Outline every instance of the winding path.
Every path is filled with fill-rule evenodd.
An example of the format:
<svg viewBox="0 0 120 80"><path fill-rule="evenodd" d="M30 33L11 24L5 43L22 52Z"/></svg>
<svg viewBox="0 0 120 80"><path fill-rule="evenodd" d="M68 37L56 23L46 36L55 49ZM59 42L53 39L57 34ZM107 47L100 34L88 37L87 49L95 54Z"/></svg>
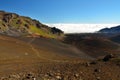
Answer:
<svg viewBox="0 0 120 80"><path fill-rule="evenodd" d="M35 41L35 38L32 39L32 40L28 42L28 44L38 57L42 59L54 62L69 62L67 61L55 60L46 58L41 56L39 52L32 44L33 41Z"/></svg>

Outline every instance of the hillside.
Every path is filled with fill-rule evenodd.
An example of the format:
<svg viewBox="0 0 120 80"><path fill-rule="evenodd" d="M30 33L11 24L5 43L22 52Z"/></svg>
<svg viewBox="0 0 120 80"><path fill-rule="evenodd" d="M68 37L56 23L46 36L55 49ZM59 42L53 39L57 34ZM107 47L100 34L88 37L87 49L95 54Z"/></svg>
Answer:
<svg viewBox="0 0 120 80"><path fill-rule="evenodd" d="M104 28L98 31L100 33L120 33L120 26L116 26L114 27L108 28Z"/></svg>
<svg viewBox="0 0 120 80"><path fill-rule="evenodd" d="M118 35L110 37L111 40L117 43L120 43L120 35Z"/></svg>
<svg viewBox="0 0 120 80"><path fill-rule="evenodd" d="M104 35L103 37L103 33L102 35L95 33L96 34L92 33L94 34L70 34L66 35L66 37L64 41L64 42L72 45L77 47L78 49L91 56L92 57L96 58L104 56L110 54L116 54L120 53L120 48L119 44L115 43L108 38L107 39Z"/></svg>
<svg viewBox="0 0 120 80"><path fill-rule="evenodd" d="M45 25L34 19L32 19L29 17L21 16L15 13L9 13L4 11L0 11L0 33L3 34L9 35L12 36L29 36L27 35L32 36L30 35L34 36L38 36L52 38L56 38L60 36L63 36L63 32L60 30L54 27L55 28L51 28L46 25Z"/></svg>
<svg viewBox="0 0 120 80"><path fill-rule="evenodd" d="M98 33L103 35L108 38L112 41L118 43L120 43L120 25L118 26L117 26L109 28L104 28L98 31Z"/></svg>
<svg viewBox="0 0 120 80"><path fill-rule="evenodd" d="M49 80L78 80L82 79L89 80L97 80L101 79L105 80L112 79L119 80L120 76L119 77L120 70L119 68L120 64L119 59L114 58L109 61L106 62L94 60L92 55L88 54L89 53L86 54L80 50L82 50L86 47L87 48L86 50L91 47L94 46L101 48L103 42L105 41L95 41L95 43L99 43L94 45L94 39L92 43L87 43L90 41L88 40L83 40L83 42L78 42L75 44L83 43L81 47L81 48L78 49L73 46L62 43L59 41L54 39L33 37L13 37L4 35L0 35L0 80ZM109 43L106 44L111 50L113 46L113 49L117 47L116 45L108 41ZM100 55L98 56L102 55L100 53L96 56ZM100 42L100 46L99 47L98 45ZM96 52L99 52L99 50L97 51L96 49ZM92 48L91 50L88 51L92 51ZM75 39L75 38L76 37L72 38ZM91 45L87 45L89 44L91 44ZM111 44L112 46L112 47L110 46ZM86 42L86 46L85 44Z"/></svg>

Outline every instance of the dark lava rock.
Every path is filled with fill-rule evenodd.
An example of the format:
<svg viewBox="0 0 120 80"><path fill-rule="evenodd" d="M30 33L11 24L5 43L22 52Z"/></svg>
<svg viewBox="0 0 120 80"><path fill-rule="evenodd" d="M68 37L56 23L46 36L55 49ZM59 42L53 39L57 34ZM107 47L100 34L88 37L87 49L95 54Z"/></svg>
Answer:
<svg viewBox="0 0 120 80"><path fill-rule="evenodd" d="M95 61L90 62L91 65L94 65L98 63Z"/></svg>
<svg viewBox="0 0 120 80"><path fill-rule="evenodd" d="M108 61L112 58L114 58L113 54L108 54L110 55L106 55L103 59L103 61Z"/></svg>
<svg viewBox="0 0 120 80"><path fill-rule="evenodd" d="M101 70L99 69L95 69L94 72L101 72Z"/></svg>

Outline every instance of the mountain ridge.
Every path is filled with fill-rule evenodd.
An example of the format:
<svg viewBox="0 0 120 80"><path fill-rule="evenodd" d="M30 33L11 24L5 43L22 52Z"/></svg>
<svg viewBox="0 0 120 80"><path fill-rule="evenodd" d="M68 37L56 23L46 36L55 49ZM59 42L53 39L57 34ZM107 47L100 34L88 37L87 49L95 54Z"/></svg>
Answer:
<svg viewBox="0 0 120 80"><path fill-rule="evenodd" d="M3 11L0 11L0 33L2 34L6 34L10 36L27 36L25 35L29 36L27 35L33 36L44 37L51 38L55 38L59 37L63 35L63 31L60 30L56 28L55 27L51 28L48 26L44 24L43 24L37 20L35 19L29 18L31 17L21 16L15 13L11 13Z"/></svg>
<svg viewBox="0 0 120 80"><path fill-rule="evenodd" d="M109 28L104 28L98 31L100 33L120 33L120 25L117 26Z"/></svg>

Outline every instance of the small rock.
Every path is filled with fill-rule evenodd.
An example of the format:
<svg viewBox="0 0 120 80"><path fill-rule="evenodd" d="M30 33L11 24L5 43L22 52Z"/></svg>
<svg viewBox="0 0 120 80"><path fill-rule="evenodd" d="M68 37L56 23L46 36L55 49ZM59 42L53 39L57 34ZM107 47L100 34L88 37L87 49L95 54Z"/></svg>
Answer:
<svg viewBox="0 0 120 80"><path fill-rule="evenodd" d="M82 70L80 73L83 74Z"/></svg>
<svg viewBox="0 0 120 80"><path fill-rule="evenodd" d="M33 80L36 80L36 78L33 78Z"/></svg>
<svg viewBox="0 0 120 80"><path fill-rule="evenodd" d="M53 73L49 73L48 71L47 75L51 77L55 75Z"/></svg>
<svg viewBox="0 0 120 80"><path fill-rule="evenodd" d="M20 78L20 76L16 74L17 75L10 75L9 78Z"/></svg>
<svg viewBox="0 0 120 80"><path fill-rule="evenodd" d="M56 78L57 80L61 80L63 78L60 76L56 76Z"/></svg>
<svg viewBox="0 0 120 80"><path fill-rule="evenodd" d="M89 67L90 65L89 61L88 63L87 61L86 66Z"/></svg>
<svg viewBox="0 0 120 80"><path fill-rule="evenodd" d="M92 64L94 65L98 63L96 61L92 61L92 62L89 63Z"/></svg>
<svg viewBox="0 0 120 80"><path fill-rule="evenodd" d="M79 78L79 74L78 74L73 75L77 78L78 76Z"/></svg>
<svg viewBox="0 0 120 80"><path fill-rule="evenodd" d="M30 79L30 77L28 76L26 76L26 79Z"/></svg>
<svg viewBox="0 0 120 80"><path fill-rule="evenodd" d="M97 80L100 80L100 77L96 77Z"/></svg>
<svg viewBox="0 0 120 80"><path fill-rule="evenodd" d="M60 73L56 73L57 76L58 74L58 76L62 74Z"/></svg>
<svg viewBox="0 0 120 80"><path fill-rule="evenodd" d="M95 69L94 72L101 72L101 70L99 69Z"/></svg>
<svg viewBox="0 0 120 80"><path fill-rule="evenodd" d="M29 74L26 75L31 76L33 75L29 73Z"/></svg>
<svg viewBox="0 0 120 80"><path fill-rule="evenodd" d="M29 53L25 53L26 57L28 54Z"/></svg>

